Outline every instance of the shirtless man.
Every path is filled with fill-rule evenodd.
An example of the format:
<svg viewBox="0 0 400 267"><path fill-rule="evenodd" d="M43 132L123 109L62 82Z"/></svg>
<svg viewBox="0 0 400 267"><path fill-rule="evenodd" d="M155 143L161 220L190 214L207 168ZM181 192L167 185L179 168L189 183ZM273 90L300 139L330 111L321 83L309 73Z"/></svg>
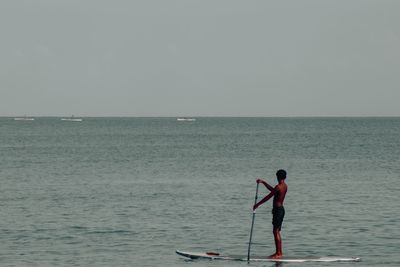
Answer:
<svg viewBox="0 0 400 267"><path fill-rule="evenodd" d="M258 178L256 181L257 183L261 183L271 192L260 201L254 205L253 210L257 209L261 205L267 201L273 196L273 207L272 211L273 217L272 221L273 227L273 232L275 243L276 250L275 254L268 257L275 259L283 257L282 242L280 233L283 220L285 214L285 210L283 204L288 187L285 182L286 176L286 171L281 169L277 171L276 176L277 176L278 184L274 187L273 187L263 180Z"/></svg>

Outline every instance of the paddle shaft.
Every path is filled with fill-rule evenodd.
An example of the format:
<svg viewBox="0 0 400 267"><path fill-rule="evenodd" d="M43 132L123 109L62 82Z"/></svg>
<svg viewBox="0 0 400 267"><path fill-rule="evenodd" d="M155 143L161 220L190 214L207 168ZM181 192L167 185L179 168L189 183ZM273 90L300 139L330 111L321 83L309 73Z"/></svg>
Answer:
<svg viewBox="0 0 400 267"><path fill-rule="evenodd" d="M253 230L255 218L255 210L253 210L252 220L250 234L250 238L249 240L248 251L247 259L249 262L250 258L250 251L252 239ZM255 196L255 200L254 205L257 203L258 193L259 183L257 183Z"/></svg>

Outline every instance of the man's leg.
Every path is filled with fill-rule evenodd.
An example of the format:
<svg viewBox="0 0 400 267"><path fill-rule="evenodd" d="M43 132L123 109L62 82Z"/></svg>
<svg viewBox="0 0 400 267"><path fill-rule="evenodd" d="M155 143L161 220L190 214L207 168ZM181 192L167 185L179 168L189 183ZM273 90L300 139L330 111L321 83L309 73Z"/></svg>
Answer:
<svg viewBox="0 0 400 267"><path fill-rule="evenodd" d="M281 258L283 255L282 246L282 242L279 228L274 227L273 233L274 237L275 244L276 250L275 254L271 255L270 258Z"/></svg>
<svg viewBox="0 0 400 267"><path fill-rule="evenodd" d="M273 228L273 232L276 250L275 254L271 255L270 258L280 258L283 256L282 243L281 237L280 233L283 220L285 213L285 211L283 207L279 208L274 208L272 214L273 212L273 222L272 220Z"/></svg>
<svg viewBox="0 0 400 267"><path fill-rule="evenodd" d="M281 235L280 233L280 229L275 229L274 232L274 236L276 247L276 252L277 256L283 256L282 243Z"/></svg>

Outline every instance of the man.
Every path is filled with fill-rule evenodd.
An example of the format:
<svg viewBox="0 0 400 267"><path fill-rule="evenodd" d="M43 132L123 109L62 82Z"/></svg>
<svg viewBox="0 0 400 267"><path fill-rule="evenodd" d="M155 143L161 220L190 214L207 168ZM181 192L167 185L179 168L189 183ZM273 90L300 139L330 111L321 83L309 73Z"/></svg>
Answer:
<svg viewBox="0 0 400 267"><path fill-rule="evenodd" d="M283 257L282 242L280 233L283 220L285 214L285 210L283 204L288 187L285 182L286 176L286 171L281 169L277 171L276 176L277 176L278 184L274 187L273 187L263 180L258 178L256 181L257 183L261 183L271 192L260 201L254 205L253 210L257 209L261 205L267 201L273 196L273 207L272 211L273 217L272 221L273 227L273 232L276 250L275 254L269 256L269 258L276 259Z"/></svg>

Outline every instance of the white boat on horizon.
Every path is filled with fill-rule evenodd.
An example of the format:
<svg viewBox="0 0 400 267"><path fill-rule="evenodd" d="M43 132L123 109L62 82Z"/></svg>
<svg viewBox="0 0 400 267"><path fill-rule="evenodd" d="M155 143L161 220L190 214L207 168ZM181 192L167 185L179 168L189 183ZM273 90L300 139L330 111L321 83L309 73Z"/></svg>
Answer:
<svg viewBox="0 0 400 267"><path fill-rule="evenodd" d="M31 117L24 116L22 117L15 117L14 120L17 121L34 121L35 119Z"/></svg>
<svg viewBox="0 0 400 267"><path fill-rule="evenodd" d="M196 121L196 119L195 118L191 118L183 117L181 118L177 118L177 121Z"/></svg>
<svg viewBox="0 0 400 267"><path fill-rule="evenodd" d="M62 121L69 121L80 122L84 120L80 118L74 118L76 117L72 116L69 118L61 118Z"/></svg>

